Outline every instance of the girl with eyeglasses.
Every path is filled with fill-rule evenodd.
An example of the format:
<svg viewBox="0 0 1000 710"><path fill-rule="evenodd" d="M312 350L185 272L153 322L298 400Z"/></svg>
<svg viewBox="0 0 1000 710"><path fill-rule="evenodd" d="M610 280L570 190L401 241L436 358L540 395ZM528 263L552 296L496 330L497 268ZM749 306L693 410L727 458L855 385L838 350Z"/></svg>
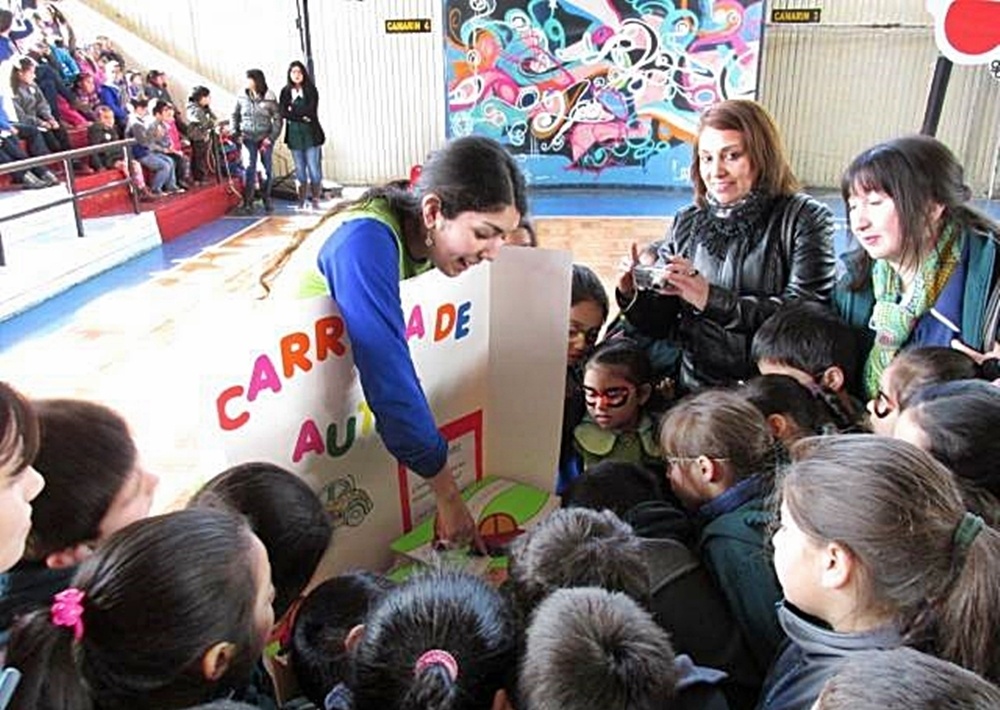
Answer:
<svg viewBox="0 0 1000 710"><path fill-rule="evenodd" d="M562 495L571 483L582 471L579 458L576 453L573 441L573 430L582 420L586 413L582 387L583 365L596 344L609 313L609 300L605 289L596 273L585 265L574 263L571 286L570 314L568 331L567 362L562 429L556 488L556 493Z"/></svg>
<svg viewBox="0 0 1000 710"><path fill-rule="evenodd" d="M674 492L699 526L697 550L726 600L761 675L766 673L784 637L779 626L775 607L781 595L765 542L773 514L769 498L772 492L778 451L763 414L739 392L725 390L708 390L682 400L670 410L660 429L660 444L668 467L668 479Z"/></svg>
<svg viewBox="0 0 1000 710"><path fill-rule="evenodd" d="M881 375L878 389L868 403L869 425L874 433L886 436L893 436L897 420L912 398L921 388L934 383L977 378L978 368L972 358L956 350L946 347L937 346L910 349L899 354Z"/></svg>
<svg viewBox="0 0 1000 710"><path fill-rule="evenodd" d="M637 464L658 473L663 473L664 464L656 438L656 423L646 408L653 394L652 367L645 351L632 341L620 339L605 343L591 357L585 366L582 386L587 414L573 432L574 445L584 470L601 461L619 461Z"/></svg>

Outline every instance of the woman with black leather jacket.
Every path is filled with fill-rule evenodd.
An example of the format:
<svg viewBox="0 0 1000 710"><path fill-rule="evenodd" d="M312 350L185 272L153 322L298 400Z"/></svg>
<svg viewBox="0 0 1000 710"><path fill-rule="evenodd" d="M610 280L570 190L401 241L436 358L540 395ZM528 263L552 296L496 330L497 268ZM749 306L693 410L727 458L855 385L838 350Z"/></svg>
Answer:
<svg viewBox="0 0 1000 710"><path fill-rule="evenodd" d="M681 392L744 380L756 373L750 352L754 332L787 299L809 298L828 303L835 283L832 215L827 207L799 191L799 185L784 155L776 125L760 104L745 100L729 100L714 105L702 113L690 170L696 202L677 213L668 237L660 244L652 285L648 278L634 278L639 259L635 246L628 269L621 276L616 294L624 319L641 334L674 342L682 352L678 385Z"/></svg>

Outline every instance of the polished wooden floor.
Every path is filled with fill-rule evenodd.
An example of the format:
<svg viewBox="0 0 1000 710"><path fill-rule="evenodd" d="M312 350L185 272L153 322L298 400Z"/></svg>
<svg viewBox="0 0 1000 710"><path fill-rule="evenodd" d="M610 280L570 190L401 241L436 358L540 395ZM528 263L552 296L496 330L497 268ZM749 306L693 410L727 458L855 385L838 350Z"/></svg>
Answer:
<svg viewBox="0 0 1000 710"><path fill-rule="evenodd" d="M201 425L198 368L204 354L201 347L205 311L232 297L245 301L256 296L261 263L285 242L294 229L306 226L316 217L272 217L172 264L129 287L113 288L84 303L68 305L56 328L43 328L12 345L0 341L0 377L32 397L78 397L104 402L122 413L131 426L145 467L162 477L155 508L165 509L179 505L192 490L223 467L199 446ZM541 247L572 250L574 260L594 268L612 293L616 266L633 241L644 243L663 236L667 221L655 218L571 218L541 217L535 221Z"/></svg>

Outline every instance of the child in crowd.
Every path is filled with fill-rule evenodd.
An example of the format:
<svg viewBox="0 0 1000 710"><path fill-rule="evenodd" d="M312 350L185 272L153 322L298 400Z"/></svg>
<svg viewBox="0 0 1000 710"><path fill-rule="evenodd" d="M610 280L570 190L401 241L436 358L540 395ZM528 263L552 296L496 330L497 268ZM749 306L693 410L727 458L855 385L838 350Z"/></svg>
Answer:
<svg viewBox="0 0 1000 710"><path fill-rule="evenodd" d="M573 441L573 431L582 420L586 412L582 388L583 364L597 342L609 311L608 296L598 276L588 267L574 263L572 276L566 383L558 478L555 492L561 495L567 486L580 472L580 458L576 455Z"/></svg>
<svg viewBox="0 0 1000 710"><path fill-rule="evenodd" d="M101 404L80 400L56 399L33 402L40 429L39 443L33 466L46 478L47 487L34 502L31 531L23 559L4 576L0 589L0 629L8 630L17 616L38 605L49 601L55 593L65 588L81 562L92 554L96 545L118 530L149 514L158 479L140 466L136 448L126 423L119 414Z"/></svg>
<svg viewBox="0 0 1000 710"><path fill-rule="evenodd" d="M751 355L761 374L781 374L790 376L809 389L825 407L829 416L840 432L859 431L864 412L860 401L851 394L862 392L857 359L858 351L854 330L829 307L809 300L793 300L785 304L764 322L753 338Z"/></svg>
<svg viewBox="0 0 1000 710"><path fill-rule="evenodd" d="M635 343L624 338L603 343L585 364L582 388L588 416L573 430L574 444L584 470L598 461L615 460L639 464L657 473L663 473L664 467L656 437L655 421L646 408L653 394L652 369L647 353Z"/></svg>
<svg viewBox="0 0 1000 710"><path fill-rule="evenodd" d="M909 401L920 388L933 383L978 378L979 372L976 363L967 355L951 348L939 346L929 346L905 350L898 354L883 372L880 381L880 385L875 397L868 402L867 409L870 416L869 423L871 430L880 435L892 436L897 421L901 413L908 405Z"/></svg>
<svg viewBox="0 0 1000 710"><path fill-rule="evenodd" d="M478 578L451 572L436 572L420 576L389 592L369 615L363 627L348 640L354 655L353 678L349 684L355 710L481 710L504 707L510 692L514 687L517 662L514 624L507 606L498 592Z"/></svg>
<svg viewBox="0 0 1000 710"><path fill-rule="evenodd" d="M629 710L657 710L689 708L693 710L727 710L729 706L716 686L725 676L723 672L695 666L687 656L675 657L669 635L632 599L624 594L593 588L559 589L541 603L528 630L518 687L518 698L523 707L568 710L589 710L593 708L621 708Z"/></svg>
<svg viewBox="0 0 1000 710"><path fill-rule="evenodd" d="M20 619L11 636L7 661L23 673L10 710L48 710L52 708L80 708L168 710L187 707L244 687L273 621L270 574L265 548L242 521L226 512L213 510L185 510L139 521L116 533L81 565L70 586L53 597L47 605Z"/></svg>
<svg viewBox="0 0 1000 710"><path fill-rule="evenodd" d="M0 101L0 164L22 160L28 157L21 146L16 127L10 121L3 106L4 102ZM30 170L18 171L11 173L13 182L32 189L44 188L58 183L58 178L42 165ZM40 136L36 135L36 140L40 140Z"/></svg>
<svg viewBox="0 0 1000 710"><path fill-rule="evenodd" d="M512 600L519 619L525 623L540 602L555 590L561 588L592 586L623 592L648 607L650 599L649 588L650 581L640 542L629 527L610 511L596 511L583 508L557 510L534 528L517 538L511 548L508 581L505 588Z"/></svg>
<svg viewBox="0 0 1000 710"><path fill-rule="evenodd" d="M793 377L781 374L766 374L754 378L738 391L764 415L772 435L787 451L795 441L810 435L836 433L836 428L829 415L829 411L813 394L810 390Z"/></svg>
<svg viewBox="0 0 1000 710"><path fill-rule="evenodd" d="M663 478L634 463L608 460L595 463L570 484L562 498L563 507L580 507L595 510L609 510L625 522L634 509L650 503L666 503Z"/></svg>
<svg viewBox="0 0 1000 710"><path fill-rule="evenodd" d="M268 552L275 590L274 609L278 617L283 616L307 586L331 540L332 526L322 503L313 491L301 478L271 463L252 462L231 467L205 484L192 498L188 507L225 507L246 517L255 534L262 540Z"/></svg>
<svg viewBox="0 0 1000 710"><path fill-rule="evenodd" d="M136 138L136 143L132 146L134 158L144 167L150 170L152 176L149 182L150 194L155 196L164 194L164 189L167 193L174 194L184 191L176 185L174 162L169 157L153 150L154 140L147 125L148 101L141 99L132 100L133 111L126 129L126 137Z"/></svg>
<svg viewBox="0 0 1000 710"><path fill-rule="evenodd" d="M21 128L21 137L29 139L29 153L34 156L67 150L71 147L67 133L53 115L48 102L36 82L36 62L29 57L23 57L16 62L11 74L11 84L13 92L13 101L18 123ZM37 131L44 144L44 150L33 148L28 132L29 127L32 132Z"/></svg>
<svg viewBox="0 0 1000 710"><path fill-rule="evenodd" d="M1000 707L1000 689L976 674L947 661L905 647L882 651L860 651L851 655L834 677L828 681L812 710L994 710Z"/></svg>
<svg viewBox="0 0 1000 710"><path fill-rule="evenodd" d="M317 708L324 708L326 698L335 687L346 682L349 676L350 659L346 645L348 634L355 627L363 623L370 612L393 586L384 578L364 571L331 578L316 587L301 601L289 633L287 662L301 694ZM279 686L279 699L283 696Z"/></svg>
<svg viewBox="0 0 1000 710"><path fill-rule="evenodd" d="M108 60L105 65L106 81L97 88L101 103L110 108L114 115L116 127L123 133L128 120L128 101L127 86L122 73L121 65L116 60Z"/></svg>
<svg viewBox="0 0 1000 710"><path fill-rule="evenodd" d="M781 596L765 544L766 530L772 519L771 508L767 500L772 491L776 460L774 442L763 415L739 394L731 391L708 390L682 400L671 409L661 428L661 446L669 466L668 477L674 492L700 524L698 547L701 557L724 595L762 674L769 667L783 638L774 608Z"/></svg>
<svg viewBox="0 0 1000 710"><path fill-rule="evenodd" d="M190 95L186 110L186 114L188 125L188 138L191 143L192 154L191 163L192 178L198 183L203 183L213 173L210 163L210 159L213 136L217 123L217 118L211 108L211 95L209 89L203 86L196 86Z"/></svg>
<svg viewBox="0 0 1000 710"><path fill-rule="evenodd" d="M913 645L996 681L1000 674L1000 587L996 582L1000 569L1000 534L967 510L953 475L943 465L908 443L880 436L855 436L813 438L796 452L798 459L782 479L780 526L774 537L774 563L786 600L779 613L789 640L768 676L759 707L765 710L808 707L819 695L824 684L855 652Z"/></svg>
<svg viewBox="0 0 1000 710"><path fill-rule="evenodd" d="M1000 432L1000 388L981 380L959 380L926 386L916 392L896 423L894 436L927 451L955 474L969 509L987 519L992 526L1000 523Z"/></svg>
<svg viewBox="0 0 1000 710"><path fill-rule="evenodd" d="M149 97L145 94L144 77L141 72L135 71L129 71L126 73L128 97L130 101L134 99L148 99Z"/></svg>
<svg viewBox="0 0 1000 710"><path fill-rule="evenodd" d="M74 106L75 110L85 119L84 122L78 125L83 125L94 120L94 109L102 102L97 92L98 83L96 76L89 74L82 74L74 81L73 89L77 102Z"/></svg>
<svg viewBox="0 0 1000 710"><path fill-rule="evenodd" d="M96 108L97 120L88 127L88 144L92 146L113 142L120 139L115 123L115 115L109 107L102 105ZM94 159L99 169L116 169L124 176L128 176L124 154L124 149L120 148L116 150L106 150L94 155ZM139 195L139 199L145 201L153 199L146 186L142 166L137 160L129 160L132 178Z"/></svg>
<svg viewBox="0 0 1000 710"><path fill-rule="evenodd" d="M189 158L183 153L183 143L175 122L175 109L173 105L162 101L158 101L154 104L153 113L153 120L149 128L153 143L152 149L165 155L173 161L175 174L178 187L182 190L187 190L191 182Z"/></svg>
<svg viewBox="0 0 1000 710"><path fill-rule="evenodd" d="M43 489L44 480L31 465L37 452L39 435L37 419L31 406L26 399L6 383L0 381L0 572L4 572L22 558L31 525L32 502Z"/></svg>
<svg viewBox="0 0 1000 710"><path fill-rule="evenodd" d="M537 247L538 243L536 231L531 220L522 216L522 220L518 228L509 234L505 240L507 245L518 246Z"/></svg>
<svg viewBox="0 0 1000 710"><path fill-rule="evenodd" d="M589 509L575 508L552 516L528 534L528 540L512 554L510 591L521 606L520 613L526 618L535 604L558 588L593 586L625 592L653 614L654 619L667 631L677 651L692 656L695 662L725 671L729 677L722 687L733 708L753 708L764 674L756 668L724 599L695 555L674 536L687 537L688 526L682 514L660 515L653 525L647 524L643 533L633 529L599 506ZM616 495L630 478L624 467L634 468L632 489L641 490L638 475L652 475L630 464L600 463L575 480L573 491L603 467L615 466L618 477L602 476L603 491L599 493L597 481L589 485L592 501L615 504ZM642 522L650 523L654 515L647 515ZM646 581L641 580L642 566L646 573ZM625 514L634 514L634 507Z"/></svg>

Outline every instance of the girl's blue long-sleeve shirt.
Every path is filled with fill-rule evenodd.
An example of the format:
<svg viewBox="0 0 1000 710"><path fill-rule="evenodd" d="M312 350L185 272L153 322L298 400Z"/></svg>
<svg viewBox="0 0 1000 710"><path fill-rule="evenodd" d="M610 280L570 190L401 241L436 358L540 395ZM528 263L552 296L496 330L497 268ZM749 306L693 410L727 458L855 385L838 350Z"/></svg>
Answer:
<svg viewBox="0 0 1000 710"><path fill-rule="evenodd" d="M344 319L366 400L375 417L377 430L388 451L422 477L432 477L442 470L447 460L447 442L438 430L433 415L416 373L405 337L406 326L400 300L400 244L390 229L379 220L363 218L342 223L320 249L317 264Z"/></svg>

